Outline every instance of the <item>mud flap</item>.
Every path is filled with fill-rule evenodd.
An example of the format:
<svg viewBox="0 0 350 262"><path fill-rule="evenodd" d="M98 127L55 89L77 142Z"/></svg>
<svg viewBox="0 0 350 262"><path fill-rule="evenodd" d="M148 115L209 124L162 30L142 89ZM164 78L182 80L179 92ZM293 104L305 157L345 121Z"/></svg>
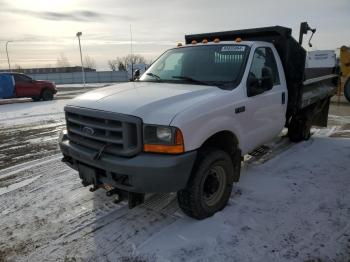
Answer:
<svg viewBox="0 0 350 262"><path fill-rule="evenodd" d="M233 175L233 182L238 182L240 178L241 164L242 157L241 154L242 154L240 149L238 147L232 157L233 167L234 174Z"/></svg>
<svg viewBox="0 0 350 262"><path fill-rule="evenodd" d="M312 116L312 120L311 125L313 125L323 127L327 127L328 120L328 116L330 103L330 98L327 98L325 99L319 103L314 110L314 115Z"/></svg>
<svg viewBox="0 0 350 262"><path fill-rule="evenodd" d="M85 187L89 185L98 185L96 170L95 169L82 164L79 164L78 168L79 174L80 179L81 177L82 183Z"/></svg>
<svg viewBox="0 0 350 262"><path fill-rule="evenodd" d="M137 193L129 192L128 197L128 205L130 209L131 209L143 203L144 203L145 195L146 194L141 193Z"/></svg>

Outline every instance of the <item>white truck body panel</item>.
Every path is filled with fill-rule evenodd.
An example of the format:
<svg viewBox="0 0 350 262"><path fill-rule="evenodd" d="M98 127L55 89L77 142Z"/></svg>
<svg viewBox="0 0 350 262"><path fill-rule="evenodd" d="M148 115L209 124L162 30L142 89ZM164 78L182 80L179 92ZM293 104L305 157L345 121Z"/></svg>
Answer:
<svg viewBox="0 0 350 262"><path fill-rule="evenodd" d="M236 136L243 154L248 153L258 146L272 139L282 131L285 123L285 116L287 108L287 103L288 95L286 82L282 65L278 55L272 44L261 42L256 42L252 47L251 53L247 65L248 70L251 66L254 50L259 47L271 47L275 55L280 77L280 85L273 86L273 89L260 95L252 97L247 97L246 83L249 70L245 71L241 84L233 90L229 91L221 91L222 94L211 99L209 103L200 102L178 113L170 125L181 128L185 138L185 147L186 151L194 150L198 148L211 136L222 131L230 131ZM244 105L247 111L242 114L236 114L235 109ZM283 91L285 94L285 104L281 104Z"/></svg>
<svg viewBox="0 0 350 262"><path fill-rule="evenodd" d="M77 97L67 105L70 105L112 112L136 116L141 118L144 123L163 125L169 125L176 113L201 101L207 100L223 92L216 87L195 85L139 82L129 82L131 83L119 84L110 86L86 93Z"/></svg>

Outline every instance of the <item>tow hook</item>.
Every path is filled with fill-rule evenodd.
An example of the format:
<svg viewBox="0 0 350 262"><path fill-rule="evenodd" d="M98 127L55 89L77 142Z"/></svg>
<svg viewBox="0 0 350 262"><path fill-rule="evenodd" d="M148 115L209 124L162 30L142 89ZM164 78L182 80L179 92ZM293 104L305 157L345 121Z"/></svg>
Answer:
<svg viewBox="0 0 350 262"><path fill-rule="evenodd" d="M90 192L94 192L100 188L99 186L95 185L89 189Z"/></svg>
<svg viewBox="0 0 350 262"><path fill-rule="evenodd" d="M107 190L106 192L106 196L108 196L109 197L113 195L118 194L118 190L117 189L113 189L111 190Z"/></svg>
<svg viewBox="0 0 350 262"><path fill-rule="evenodd" d="M121 193L118 189L109 189L111 190L106 189L106 187L104 188L108 191L106 191L106 196L110 197L114 195L115 195L115 197L113 201L116 204L120 203L124 199Z"/></svg>

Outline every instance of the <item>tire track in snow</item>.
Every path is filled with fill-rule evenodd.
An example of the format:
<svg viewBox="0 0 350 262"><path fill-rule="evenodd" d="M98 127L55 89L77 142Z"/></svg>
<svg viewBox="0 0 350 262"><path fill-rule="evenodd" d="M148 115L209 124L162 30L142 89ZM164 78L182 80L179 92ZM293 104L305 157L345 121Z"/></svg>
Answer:
<svg viewBox="0 0 350 262"><path fill-rule="evenodd" d="M53 158L34 162L27 166L22 164L17 172L15 167L7 170L19 180L41 174L41 178L19 189L0 196L0 230L6 237L0 239L0 247L3 256L9 259L38 261L42 260L51 261L75 259L84 261L113 260L124 257L133 257L138 247L166 228L179 220L183 220L183 216L178 207L174 195L165 194L151 195L144 204L130 211L124 203L116 205L100 190L94 193L81 186L77 173L66 166L57 159ZM272 146L270 151L264 156L263 163L276 156L274 152L282 152L290 148L290 144L283 141ZM294 244L287 244L278 252L288 252ZM252 159L247 165L260 163L261 158L257 157ZM296 148L310 147L312 143L299 144ZM236 202L230 200L231 205ZM6 176L5 171L0 173ZM235 190L239 197L240 192ZM250 192L244 192L249 196ZM284 226L283 222L280 226Z"/></svg>

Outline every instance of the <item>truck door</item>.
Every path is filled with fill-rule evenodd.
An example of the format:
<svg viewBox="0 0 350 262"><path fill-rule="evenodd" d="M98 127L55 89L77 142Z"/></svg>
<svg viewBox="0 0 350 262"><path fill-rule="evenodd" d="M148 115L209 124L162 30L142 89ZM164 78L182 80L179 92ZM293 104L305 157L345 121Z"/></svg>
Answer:
<svg viewBox="0 0 350 262"><path fill-rule="evenodd" d="M22 74L14 74L15 86L16 97L32 97L40 95L39 90L35 85L32 79Z"/></svg>
<svg viewBox="0 0 350 262"><path fill-rule="evenodd" d="M246 84L247 92L246 115L245 113L246 120L247 146L251 150L258 146L271 140L281 132L285 123L285 116L287 105L287 95L285 83L281 85L281 77L272 48L268 47L259 47L255 49L249 71ZM266 74L272 76L272 88L263 92L251 92L254 87L251 83L262 81L266 76Z"/></svg>

